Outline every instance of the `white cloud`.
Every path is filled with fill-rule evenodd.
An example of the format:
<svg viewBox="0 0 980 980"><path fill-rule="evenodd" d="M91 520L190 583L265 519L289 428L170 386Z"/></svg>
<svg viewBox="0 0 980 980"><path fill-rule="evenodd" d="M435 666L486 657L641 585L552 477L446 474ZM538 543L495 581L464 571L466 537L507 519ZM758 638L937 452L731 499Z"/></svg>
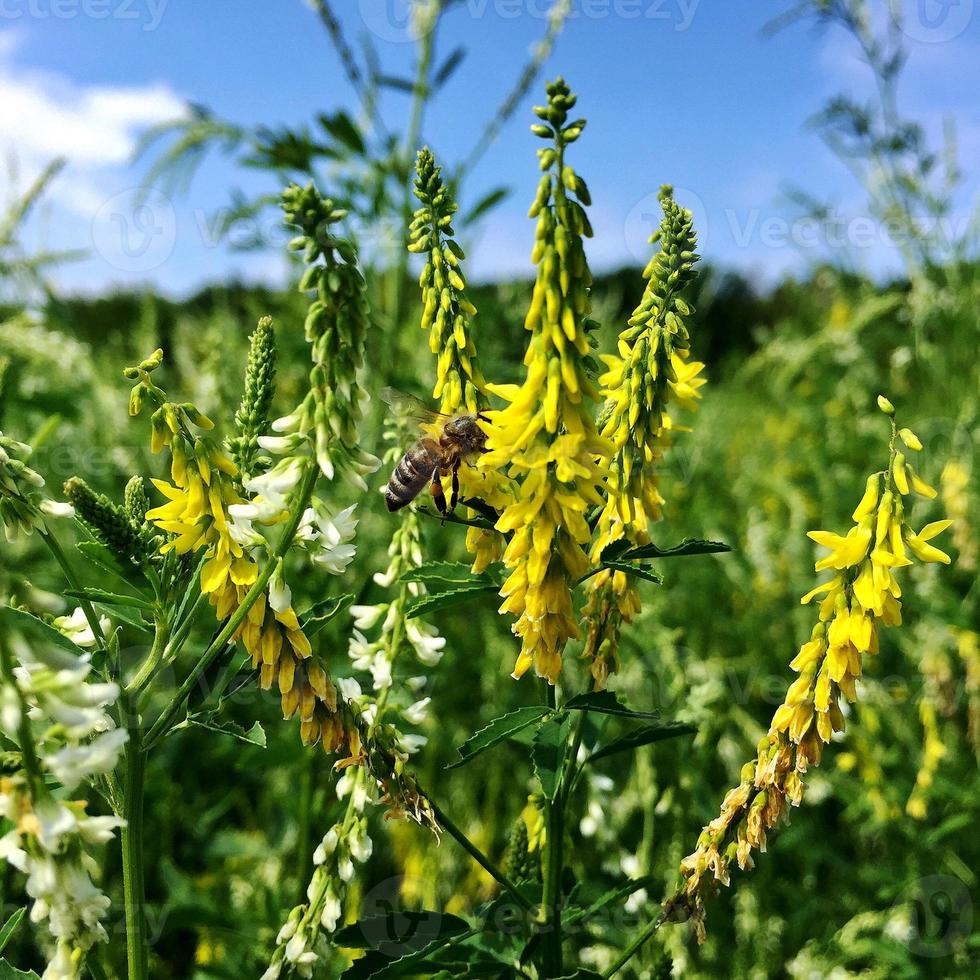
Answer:
<svg viewBox="0 0 980 980"><path fill-rule="evenodd" d="M151 125L180 116L185 110L184 101L167 85L108 86L78 85L65 76L26 69L14 63L19 40L15 32L8 32L0 46L0 152L14 160L29 181L54 157L65 156L70 164L52 188L51 198L79 215L92 216L110 192L103 184L114 168L124 167L132 156L140 132Z"/></svg>

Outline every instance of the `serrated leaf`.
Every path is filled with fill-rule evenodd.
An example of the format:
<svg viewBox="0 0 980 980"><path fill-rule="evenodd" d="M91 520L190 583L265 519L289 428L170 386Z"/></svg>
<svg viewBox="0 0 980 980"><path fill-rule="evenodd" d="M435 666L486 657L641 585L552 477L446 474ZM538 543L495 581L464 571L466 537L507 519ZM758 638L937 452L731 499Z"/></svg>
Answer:
<svg viewBox="0 0 980 980"><path fill-rule="evenodd" d="M71 597L111 606L124 606L133 607L144 610L153 610L153 604L142 598L109 592L95 588L86 587L76 590L66 590L64 594Z"/></svg>
<svg viewBox="0 0 980 980"><path fill-rule="evenodd" d="M76 657L82 656L85 652L59 631L32 614L25 611L8 606L0 606L0 621L6 622L11 628L19 628L29 631Z"/></svg>
<svg viewBox="0 0 980 980"><path fill-rule="evenodd" d="M38 975L33 971L20 971L14 967L5 960L0 959L0 980L39 980Z"/></svg>
<svg viewBox="0 0 980 980"><path fill-rule="evenodd" d="M628 574L658 584L663 584L663 577L658 573L647 566L626 561L610 560L602 562L603 567Z"/></svg>
<svg viewBox="0 0 980 980"><path fill-rule="evenodd" d="M147 635L152 635L154 631L152 626L141 618L139 611L120 606L114 606L110 607L106 607L112 619L126 624L142 632Z"/></svg>
<svg viewBox="0 0 980 980"><path fill-rule="evenodd" d="M695 734L697 730L696 726L679 722L666 722L641 727L625 734L592 753L588 758L590 762L623 752L631 751L646 745L688 734Z"/></svg>
<svg viewBox="0 0 980 980"><path fill-rule="evenodd" d="M149 594L145 589L141 589L139 582L134 580L145 578L135 564L125 567L117 561L111 551L99 542L92 540L86 540L76 543L76 550L91 563L112 575L136 590Z"/></svg>
<svg viewBox="0 0 980 980"><path fill-rule="evenodd" d="M406 618L413 618L426 615L439 610L468 601L478 596L496 594L499 588L496 583L484 584L460 583L458 587L445 590L437 593L420 596L412 600L406 608Z"/></svg>
<svg viewBox="0 0 980 980"><path fill-rule="evenodd" d="M731 552L732 548L725 543L701 539L687 539L677 546L664 549L652 543L637 547L631 547L628 541L621 539L608 545L603 551L601 561L605 563L610 560L624 559L628 561L651 558L669 558Z"/></svg>
<svg viewBox="0 0 980 980"><path fill-rule="evenodd" d="M315 604L302 613L299 617L301 628L308 638L311 638L321 631L330 621L346 609L353 602L355 595L346 593L340 596L325 599Z"/></svg>
<svg viewBox="0 0 980 980"><path fill-rule="evenodd" d="M229 736L250 744L265 748L267 744L266 736L261 724L257 721L247 730L233 722L225 722L217 721L210 713L205 715L191 715L171 730L176 730L191 727L199 727L215 733Z"/></svg>
<svg viewBox="0 0 980 980"><path fill-rule="evenodd" d="M566 743L572 720L571 715L561 714L549 719L537 729L532 744L531 755L537 777L543 793L549 801L554 801L561 781L561 771Z"/></svg>
<svg viewBox="0 0 980 980"><path fill-rule="evenodd" d="M13 912L0 930L0 954L5 949L27 911L26 907L22 907Z"/></svg>
<svg viewBox="0 0 980 980"><path fill-rule="evenodd" d="M624 717L644 719L659 719L660 715L655 711L636 711L623 704L614 692L607 690L577 695L572 698L563 705L563 710L583 710L592 711Z"/></svg>
<svg viewBox="0 0 980 980"><path fill-rule="evenodd" d="M457 768L464 765L483 752L527 728L549 713L550 709L545 705L523 707L495 719L474 734L457 749L460 759L445 768L449 769Z"/></svg>
<svg viewBox="0 0 980 980"><path fill-rule="evenodd" d="M401 576L401 582L419 582L437 587L447 584L475 584L484 585L493 584L491 579L485 574L476 575L472 572L469 564L460 562L431 561L410 569Z"/></svg>

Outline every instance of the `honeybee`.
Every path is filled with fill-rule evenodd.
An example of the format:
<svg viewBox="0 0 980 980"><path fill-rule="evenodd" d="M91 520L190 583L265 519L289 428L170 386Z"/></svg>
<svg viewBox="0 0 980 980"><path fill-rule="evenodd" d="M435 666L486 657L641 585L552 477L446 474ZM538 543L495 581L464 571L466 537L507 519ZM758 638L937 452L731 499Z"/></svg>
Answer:
<svg viewBox="0 0 980 980"><path fill-rule="evenodd" d="M392 473L384 491L387 508L391 512L401 509L415 499L428 484L437 509L443 514L455 509L459 495L459 470L461 465L477 454L486 452L486 436L478 422L487 420L482 415L460 414L449 416L433 411L417 398L387 387L381 393L383 400L400 416L413 419L421 425L441 425L438 437L426 433L404 454ZM442 478L452 474L451 494L448 509Z"/></svg>

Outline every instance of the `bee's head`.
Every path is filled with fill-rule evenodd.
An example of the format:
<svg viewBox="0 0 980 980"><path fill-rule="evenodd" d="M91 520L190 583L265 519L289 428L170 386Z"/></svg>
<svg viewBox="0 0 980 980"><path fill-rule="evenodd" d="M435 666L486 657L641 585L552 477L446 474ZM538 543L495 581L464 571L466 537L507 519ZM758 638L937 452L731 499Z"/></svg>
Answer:
<svg viewBox="0 0 980 980"><path fill-rule="evenodd" d="M467 453L474 452L480 452L484 451L487 436L479 425L477 417L472 415L461 415L447 423L445 431L452 439L459 443L462 450Z"/></svg>

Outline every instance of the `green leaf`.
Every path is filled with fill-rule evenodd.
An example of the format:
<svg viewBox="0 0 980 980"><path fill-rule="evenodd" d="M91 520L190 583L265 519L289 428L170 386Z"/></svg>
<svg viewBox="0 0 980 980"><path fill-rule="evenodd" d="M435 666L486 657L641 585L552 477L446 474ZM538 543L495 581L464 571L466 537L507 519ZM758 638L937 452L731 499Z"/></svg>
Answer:
<svg viewBox="0 0 980 980"><path fill-rule="evenodd" d="M20 971L7 962L6 960L0 959L0 980L39 980L38 975L33 971Z"/></svg>
<svg viewBox="0 0 980 980"><path fill-rule="evenodd" d="M330 621L342 612L352 603L355 598L353 594L346 593L340 596L324 599L310 607L299 616L300 625L307 637L311 638L321 631Z"/></svg>
<svg viewBox="0 0 980 980"><path fill-rule="evenodd" d="M417 597L410 602L406 609L406 618L414 618L462 603L479 596L495 594L500 588L496 583L482 584L461 583L456 587L441 592Z"/></svg>
<svg viewBox="0 0 980 980"><path fill-rule="evenodd" d="M76 657L80 656L85 652L59 631L32 614L25 611L8 606L1 606L0 611L0 622L6 622L10 627L23 629L49 642Z"/></svg>
<svg viewBox="0 0 980 980"><path fill-rule="evenodd" d="M190 715L180 724L174 726L173 731L190 727L199 727L215 733L227 735L247 743L265 748L267 744L266 735L261 725L257 720L247 731L241 726L233 722L216 720L213 713Z"/></svg>
<svg viewBox="0 0 980 980"><path fill-rule="evenodd" d="M523 707L495 719L474 734L462 745L457 748L460 759L445 768L452 769L465 765L481 753L520 732L536 722L551 711L546 705Z"/></svg>
<svg viewBox="0 0 980 980"><path fill-rule="evenodd" d="M323 128L335 139L356 155L361 155L365 153L366 147L361 133L348 114L342 110L332 115L320 114L318 120Z"/></svg>
<svg viewBox="0 0 980 980"><path fill-rule="evenodd" d="M604 564L610 560L623 559L629 561L638 559L657 558L668 558L731 552L731 547L721 542L698 539L686 539L680 544L671 548L663 549L652 543L637 547L631 547L628 541L621 539L607 546L602 553L601 560Z"/></svg>
<svg viewBox="0 0 980 980"><path fill-rule="evenodd" d="M147 592L140 586L139 579L146 579L135 565L124 567L115 557L111 551L99 542L92 540L84 540L76 543L76 550L85 558L100 569L109 573L138 591Z"/></svg>
<svg viewBox="0 0 980 980"><path fill-rule="evenodd" d="M0 931L0 953L5 949L24 916L26 912L26 906L16 910L7 920Z"/></svg>
<svg viewBox="0 0 980 980"><path fill-rule="evenodd" d="M142 598L114 593L95 588L83 588L76 590L66 590L64 594L71 597L111 606L127 606L145 610L153 610L153 604Z"/></svg>
<svg viewBox="0 0 980 980"><path fill-rule="evenodd" d="M376 80L379 86L410 93L414 92L415 88L415 82L411 79L384 74L376 75Z"/></svg>
<svg viewBox="0 0 980 980"><path fill-rule="evenodd" d="M466 213L462 218L461 224L465 226L474 223L498 205L510 195L511 191L510 187L499 186L481 197L471 208L467 209Z"/></svg>
<svg viewBox="0 0 980 980"><path fill-rule="evenodd" d="M564 751L572 721L572 716L565 714L559 714L549 719L537 729L533 740L531 754L536 774L545 797L551 802L555 799L560 783Z"/></svg>
<svg viewBox="0 0 980 980"><path fill-rule="evenodd" d="M469 563L440 561L431 561L410 569L403 574L400 580L404 582L420 582L438 589L448 583L453 584L474 584L483 585L494 584L487 574L473 575Z"/></svg>
<svg viewBox="0 0 980 980"><path fill-rule="evenodd" d="M626 574L635 576L657 584L663 584L663 577L648 566L624 561L609 560L602 562L603 567L622 572Z"/></svg>
<svg viewBox="0 0 980 980"><path fill-rule="evenodd" d="M457 47L450 53L436 72L433 78L433 88L437 89L446 83L465 58L466 50L461 47Z"/></svg>
<svg viewBox="0 0 980 980"><path fill-rule="evenodd" d="M623 704L614 692L606 690L577 695L572 698L563 705L563 710L586 710L625 717L647 719L659 719L659 712L635 711Z"/></svg>
<svg viewBox="0 0 980 980"><path fill-rule="evenodd" d="M338 930L332 938L335 945L346 948L372 950L387 954L389 958L394 955L420 951L434 942L444 941L468 931L470 927L468 923L458 916L430 910L412 911L392 910L383 914L371 915Z"/></svg>
<svg viewBox="0 0 980 980"><path fill-rule="evenodd" d="M592 753L587 761L591 762L626 751L632 751L640 747L656 742L698 732L696 726L679 722L664 722L641 727L625 734Z"/></svg>
<svg viewBox="0 0 980 980"><path fill-rule="evenodd" d="M154 631L152 626L143 619L139 611L129 609L126 607L117 606L113 607L107 607L108 612L112 619L126 624L142 632L147 635L152 635Z"/></svg>

